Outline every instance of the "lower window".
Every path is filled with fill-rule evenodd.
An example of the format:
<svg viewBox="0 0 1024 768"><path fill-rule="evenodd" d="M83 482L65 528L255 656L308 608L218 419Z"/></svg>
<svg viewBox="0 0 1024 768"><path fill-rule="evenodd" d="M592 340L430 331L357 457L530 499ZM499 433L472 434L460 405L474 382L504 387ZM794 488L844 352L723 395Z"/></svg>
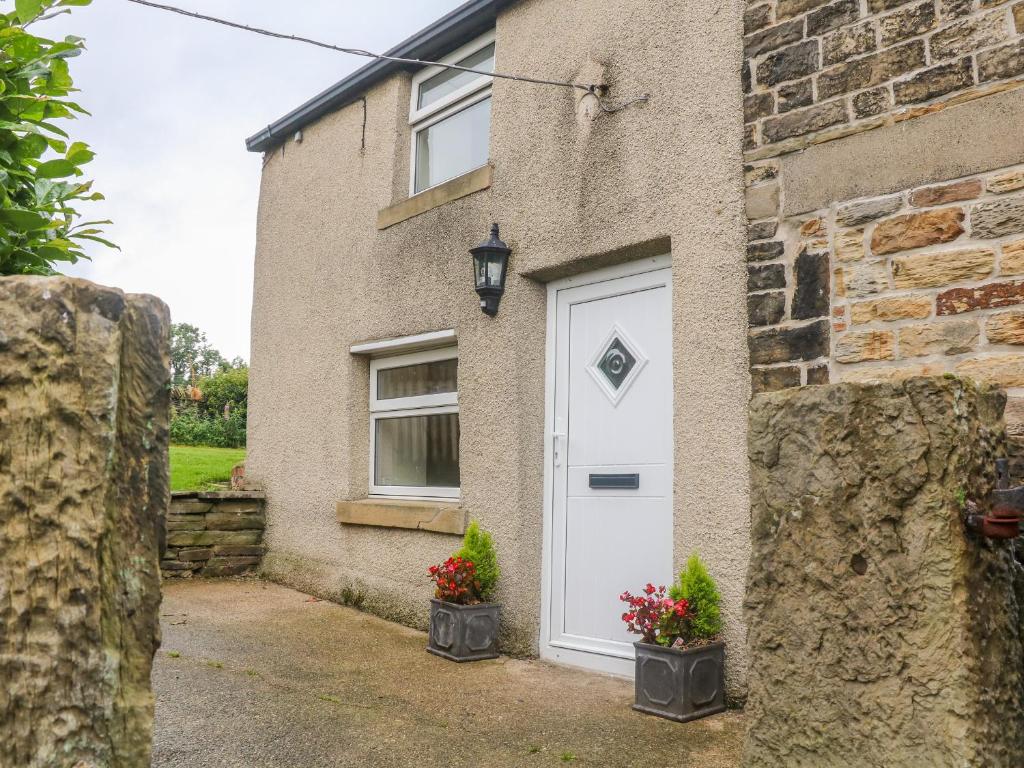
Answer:
<svg viewBox="0 0 1024 768"><path fill-rule="evenodd" d="M457 389L457 349L450 348L379 359L371 361L370 402L371 433L370 490L373 495L422 498L427 497L451 498L459 496L460 477L459 462L459 419Z"/></svg>

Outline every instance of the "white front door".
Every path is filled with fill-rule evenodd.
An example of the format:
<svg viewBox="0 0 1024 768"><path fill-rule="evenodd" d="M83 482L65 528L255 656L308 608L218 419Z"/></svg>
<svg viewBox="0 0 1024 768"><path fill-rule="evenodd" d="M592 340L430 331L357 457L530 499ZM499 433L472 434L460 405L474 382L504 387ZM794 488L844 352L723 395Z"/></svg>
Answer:
<svg viewBox="0 0 1024 768"><path fill-rule="evenodd" d="M551 287L549 329L549 400L548 502L545 519L545 586L541 655L548 659L632 676L635 637L627 633L621 615L625 609L618 596L626 589L636 594L647 583L671 583L673 539L672 485L673 481L671 271L662 257L572 280Z"/></svg>

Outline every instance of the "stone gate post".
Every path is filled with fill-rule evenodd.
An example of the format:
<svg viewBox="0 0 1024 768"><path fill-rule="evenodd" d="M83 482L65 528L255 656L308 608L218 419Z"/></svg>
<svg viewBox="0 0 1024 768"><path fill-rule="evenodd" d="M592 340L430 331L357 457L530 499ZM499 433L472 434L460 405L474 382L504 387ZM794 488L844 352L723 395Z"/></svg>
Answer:
<svg viewBox="0 0 1024 768"><path fill-rule="evenodd" d="M11 768L142 768L149 765L153 711L150 672L153 655L159 643L159 556L162 521L169 499L167 455L169 388L167 307L151 296L135 296L70 278L10 277L0 279L0 765Z"/></svg>
<svg viewBox="0 0 1024 768"><path fill-rule="evenodd" d="M752 550L746 601L750 663L746 768L813 766L817 768L955 766L1018 766L1024 763L1024 727L1020 579L1012 543L987 541L967 534L961 520L961 503L971 499L984 503L993 487L995 460L1002 450L1004 394L952 376L882 384L849 384L793 389L755 397L751 407L749 445L752 474Z"/></svg>

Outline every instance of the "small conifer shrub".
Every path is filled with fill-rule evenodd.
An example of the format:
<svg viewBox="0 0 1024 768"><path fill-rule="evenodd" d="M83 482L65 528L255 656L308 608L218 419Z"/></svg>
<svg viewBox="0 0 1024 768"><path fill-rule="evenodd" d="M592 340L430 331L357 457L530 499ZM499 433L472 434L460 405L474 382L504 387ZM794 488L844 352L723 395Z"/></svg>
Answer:
<svg viewBox="0 0 1024 768"><path fill-rule="evenodd" d="M689 557L677 583L670 588L670 597L675 600L686 600L688 607L688 626L687 640L691 642L709 641L716 638L722 632L722 621L720 611L721 596L716 584L698 555L694 553Z"/></svg>
<svg viewBox="0 0 1024 768"><path fill-rule="evenodd" d="M483 530L476 521L472 521L466 531L462 548L454 555L472 563L475 567L475 573L480 585L480 593L483 600L492 600L500 575L500 569L498 565L496 552L491 534Z"/></svg>

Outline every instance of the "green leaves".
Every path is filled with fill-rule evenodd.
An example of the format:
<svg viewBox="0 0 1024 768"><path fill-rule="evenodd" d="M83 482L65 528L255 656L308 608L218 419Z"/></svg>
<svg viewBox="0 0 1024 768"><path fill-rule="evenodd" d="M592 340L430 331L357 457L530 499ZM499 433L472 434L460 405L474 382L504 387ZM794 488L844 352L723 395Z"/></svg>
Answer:
<svg viewBox="0 0 1024 768"><path fill-rule="evenodd" d="M43 4L42 0L16 0L15 4L17 16L22 23L27 23L35 19L41 12Z"/></svg>
<svg viewBox="0 0 1024 768"><path fill-rule="evenodd" d="M83 39L71 35L58 42L30 33L26 26L89 4L91 0L16 0L14 12L0 12L0 274L54 274L54 265L74 262L87 257L83 246L94 243L115 248L99 227L109 221L78 222L77 202L104 199L88 181L83 181L81 167L95 158L86 143L71 140L62 121L72 120L79 114L87 114L81 106L66 97L75 90L68 62L85 48Z"/></svg>
<svg viewBox="0 0 1024 768"><path fill-rule="evenodd" d="M722 621L720 611L721 596L714 580L710 575L697 553L693 553L688 559L684 568L681 572L677 583L671 587L670 596L675 600L684 599L688 601L688 641L699 639L709 640L718 636L722 629Z"/></svg>
<svg viewBox="0 0 1024 768"><path fill-rule="evenodd" d="M65 159L54 159L40 164L36 170L37 175L42 178L60 178L70 176L76 174L77 168L75 164Z"/></svg>
<svg viewBox="0 0 1024 768"><path fill-rule="evenodd" d="M41 157L48 147L45 137L36 133L32 133L19 140L13 145L12 149L16 157L23 161L34 159Z"/></svg>
<svg viewBox="0 0 1024 768"><path fill-rule="evenodd" d="M465 532L463 546L455 555L471 562L475 565L476 575L480 583L481 598L490 599L493 595L500 576L500 570L497 560L497 556L491 534L483 530L476 521L472 521Z"/></svg>
<svg viewBox="0 0 1024 768"><path fill-rule="evenodd" d="M29 232L33 230L44 229L51 221L41 214L35 211L13 208L0 209L0 222L20 232Z"/></svg>
<svg viewBox="0 0 1024 768"><path fill-rule="evenodd" d="M67 160L76 166L90 162L96 156L84 142L76 142L71 144L66 153Z"/></svg>

